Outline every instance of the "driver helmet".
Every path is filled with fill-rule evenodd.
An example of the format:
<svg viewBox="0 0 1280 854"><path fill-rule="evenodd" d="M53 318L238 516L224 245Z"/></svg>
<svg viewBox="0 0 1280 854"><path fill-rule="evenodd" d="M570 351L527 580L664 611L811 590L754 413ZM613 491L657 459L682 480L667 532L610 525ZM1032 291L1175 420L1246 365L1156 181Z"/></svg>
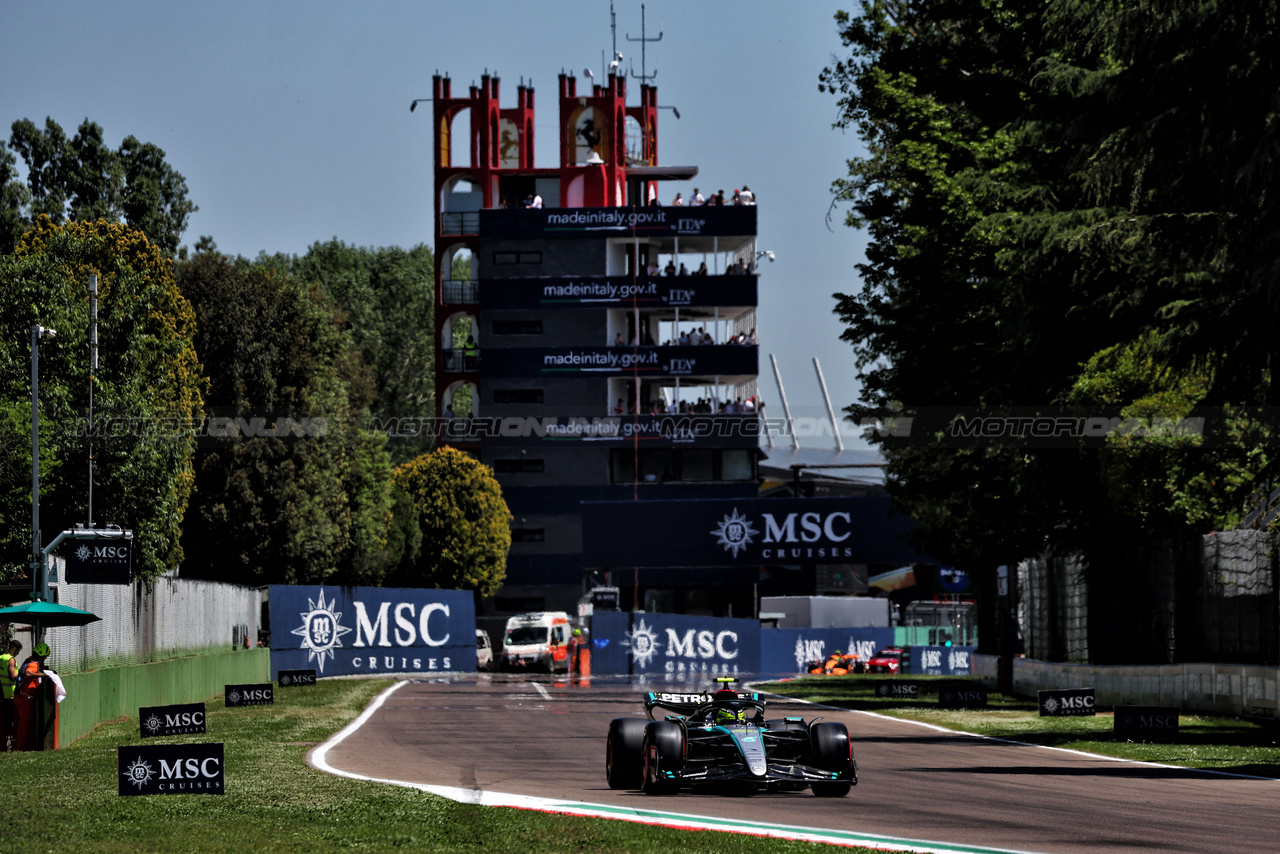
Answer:
<svg viewBox="0 0 1280 854"><path fill-rule="evenodd" d="M745 723L747 716L746 710L737 705L738 696L736 692L727 689L723 689L714 693L713 702L733 702L735 707L720 707L715 710L714 719L717 724L736 723Z"/></svg>

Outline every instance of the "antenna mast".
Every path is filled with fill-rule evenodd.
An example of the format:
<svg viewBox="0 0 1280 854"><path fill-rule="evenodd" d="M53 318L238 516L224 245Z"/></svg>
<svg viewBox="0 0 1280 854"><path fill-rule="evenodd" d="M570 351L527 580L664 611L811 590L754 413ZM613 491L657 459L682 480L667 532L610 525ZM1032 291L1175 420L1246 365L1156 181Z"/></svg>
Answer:
<svg viewBox="0 0 1280 854"><path fill-rule="evenodd" d="M636 38L626 35L628 41L641 43L642 71L640 75L635 75L633 66L629 69L632 77L644 83L657 77L658 68L651 74L647 73L645 50L646 43L660 41L664 35L661 29L657 38L647 38L645 27L645 5L641 3L642 15L642 23L641 38Z"/></svg>

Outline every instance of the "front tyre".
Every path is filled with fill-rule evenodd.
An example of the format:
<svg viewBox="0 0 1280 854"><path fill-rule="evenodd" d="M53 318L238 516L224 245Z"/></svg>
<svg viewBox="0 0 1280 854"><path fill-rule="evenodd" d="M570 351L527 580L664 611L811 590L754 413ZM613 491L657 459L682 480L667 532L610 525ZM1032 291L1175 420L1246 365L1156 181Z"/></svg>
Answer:
<svg viewBox="0 0 1280 854"><path fill-rule="evenodd" d="M643 719L625 719L615 719L611 722L607 741L606 758L606 777L610 789L637 789L641 787L643 767L643 743L645 727L648 721Z"/></svg>
<svg viewBox="0 0 1280 854"><path fill-rule="evenodd" d="M684 768L684 732L678 724L668 721L655 721L647 724L644 733L642 750L644 767L642 787L645 793L651 795L674 795L680 785L669 776L673 772L677 773Z"/></svg>
<svg viewBox="0 0 1280 854"><path fill-rule="evenodd" d="M816 797L842 797L848 794L852 785L856 784L856 765L854 761L851 743L845 724L836 722L820 722L812 725L810 734L814 765L821 770L839 773L848 778L844 780L812 783L811 788Z"/></svg>

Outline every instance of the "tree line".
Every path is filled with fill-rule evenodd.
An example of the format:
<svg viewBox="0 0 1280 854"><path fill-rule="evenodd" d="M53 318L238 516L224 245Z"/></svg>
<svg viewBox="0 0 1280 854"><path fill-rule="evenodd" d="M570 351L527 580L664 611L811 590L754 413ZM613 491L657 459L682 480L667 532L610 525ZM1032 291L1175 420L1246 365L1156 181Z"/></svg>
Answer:
<svg viewBox="0 0 1280 854"><path fill-rule="evenodd" d="M871 436L886 449L890 487L900 506L928 527L932 554L978 571L993 585L993 566L1052 551L1083 555L1091 578L1111 583L1143 571L1142 555L1156 543L1236 526L1274 485L1277 452L1270 443L1276 403L1278 218L1275 178L1280 160L1280 71L1275 2L996 0L865 0L856 12L835 17L846 51L824 70L819 85L838 101L838 126L855 130L866 145L833 187L837 200L850 206L846 222L869 236L859 289L833 295L863 376L861 399L847 409L852 418L918 418L908 437ZM1013 408L1084 414L1107 412L1139 424L1204 416L1200 434L1112 433L1102 441L1064 440L1053 450L1000 441L956 447L939 412L1002 413Z"/></svg>
<svg viewBox="0 0 1280 854"><path fill-rule="evenodd" d="M106 146L101 128L86 120L71 139L50 118L41 132L28 119L13 123L10 145L26 164L21 180L14 155L0 142L0 358L0 571L9 582L26 578L31 549L30 328L36 323L58 331L40 344L41 525L44 541L87 517L89 437L94 459L93 520L135 530L134 574L147 579L175 569L183 576L249 584L302 583L464 587L488 596L501 584L510 540L507 509L489 469L448 447L431 452L427 438L390 438L369 428L387 417L430 417L434 412L432 320L434 260L430 247L365 249L334 239L313 244L305 255L226 256L205 236L191 250L179 243L192 210L185 182L157 147L128 136L117 150ZM93 377L93 420L88 419L89 274L99 275L99 367Z"/></svg>

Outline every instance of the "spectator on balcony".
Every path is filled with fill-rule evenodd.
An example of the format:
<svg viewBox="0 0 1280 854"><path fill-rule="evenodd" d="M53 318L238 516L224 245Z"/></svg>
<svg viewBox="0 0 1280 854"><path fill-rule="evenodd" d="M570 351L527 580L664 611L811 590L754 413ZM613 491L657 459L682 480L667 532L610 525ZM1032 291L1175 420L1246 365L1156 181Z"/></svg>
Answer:
<svg viewBox="0 0 1280 854"><path fill-rule="evenodd" d="M753 327L749 333L747 337L746 343L749 345L758 345L758 342L755 329Z"/></svg>
<svg viewBox="0 0 1280 854"><path fill-rule="evenodd" d="M613 346L617 347L621 347L625 346L625 342L621 332L620 331L616 333L615 338L613 342Z"/></svg>
<svg viewBox="0 0 1280 854"><path fill-rule="evenodd" d="M688 276L689 272L687 268L683 262L679 265L678 276Z"/></svg>
<svg viewBox="0 0 1280 854"><path fill-rule="evenodd" d="M473 336L469 331L463 347L464 363L464 371L472 371L476 370L477 364L478 348Z"/></svg>
<svg viewBox="0 0 1280 854"><path fill-rule="evenodd" d="M700 193L699 189L695 187L690 201L690 206L701 206L705 204L705 199Z"/></svg>
<svg viewBox="0 0 1280 854"><path fill-rule="evenodd" d="M723 189L719 189L713 198L711 203L717 206L725 206L725 197Z"/></svg>
<svg viewBox="0 0 1280 854"><path fill-rule="evenodd" d="M646 270L647 275L651 277L657 277L660 273L660 269L656 261L656 260L650 262Z"/></svg>
<svg viewBox="0 0 1280 854"><path fill-rule="evenodd" d="M676 275L676 268L673 260L670 260L666 266L663 271L663 276L672 276Z"/></svg>
<svg viewBox="0 0 1280 854"><path fill-rule="evenodd" d="M695 275L705 276L709 274L706 263L705 261L700 264L700 268L696 271Z"/></svg>
<svg viewBox="0 0 1280 854"><path fill-rule="evenodd" d="M739 189L734 189L731 201L732 205L737 206L741 206L743 203Z"/></svg>
<svg viewBox="0 0 1280 854"><path fill-rule="evenodd" d="M443 418L447 421L451 421L455 418L455 414L451 403L445 405L443 413Z"/></svg>
<svg viewBox="0 0 1280 854"><path fill-rule="evenodd" d="M532 209L539 209L543 208L543 200L541 196L535 192L529 195L526 207Z"/></svg>
<svg viewBox="0 0 1280 854"><path fill-rule="evenodd" d="M678 192L673 200L672 205L676 207L681 207L685 205L682 194Z"/></svg>
<svg viewBox="0 0 1280 854"><path fill-rule="evenodd" d="M753 192L745 185L744 185L741 191L742 205L752 206L756 204Z"/></svg>
<svg viewBox="0 0 1280 854"><path fill-rule="evenodd" d="M688 332L682 329L678 334L677 343L680 346L686 346L690 344Z"/></svg>
<svg viewBox="0 0 1280 854"><path fill-rule="evenodd" d="M613 414L617 415L621 415L625 414L625 409L624 402L622 398L618 398L613 410Z"/></svg>

